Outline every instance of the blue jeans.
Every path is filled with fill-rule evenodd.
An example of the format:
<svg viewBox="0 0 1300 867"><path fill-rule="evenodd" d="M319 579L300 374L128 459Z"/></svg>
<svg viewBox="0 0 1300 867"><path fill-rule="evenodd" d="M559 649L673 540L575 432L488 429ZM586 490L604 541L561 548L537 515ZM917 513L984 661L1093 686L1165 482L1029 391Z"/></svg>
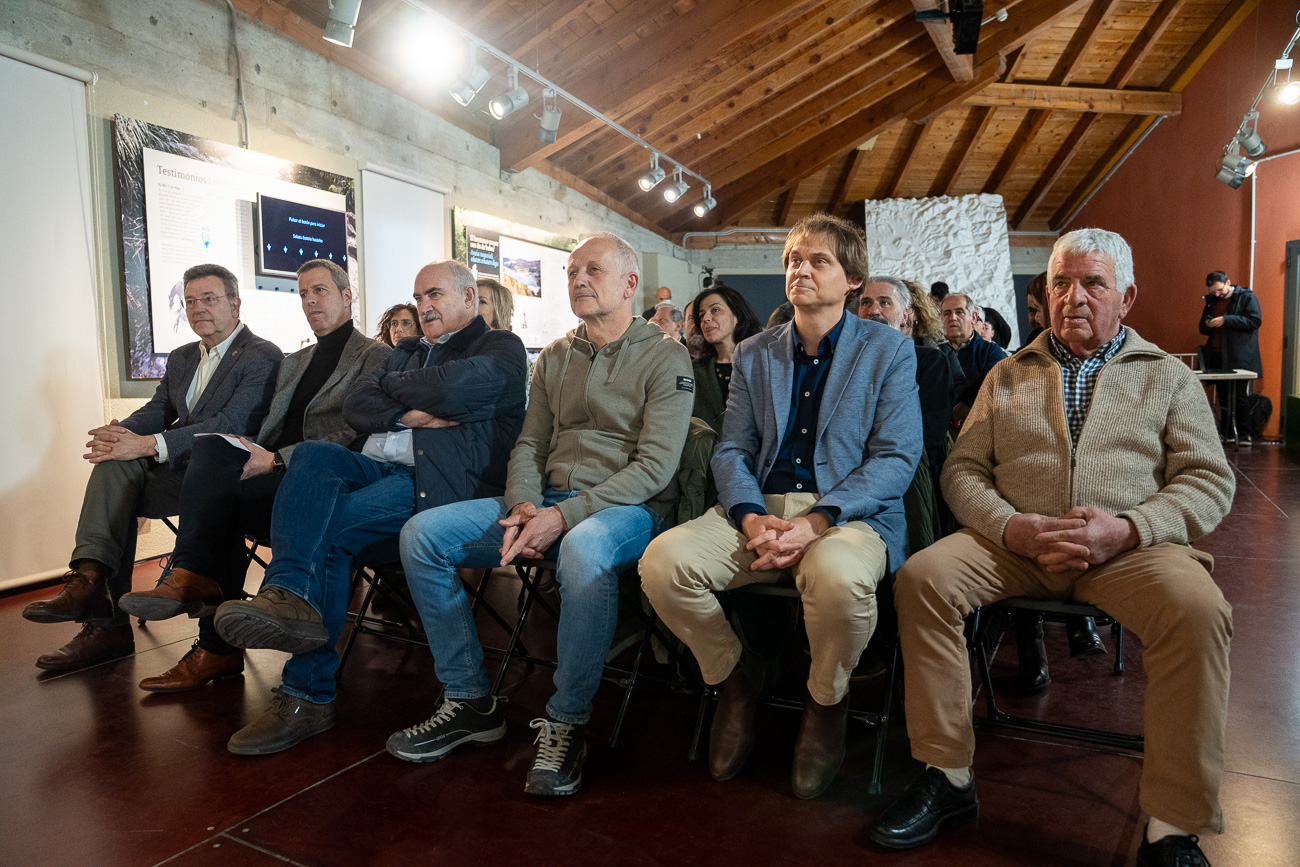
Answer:
<svg viewBox="0 0 1300 867"><path fill-rule="evenodd" d="M554 678L555 692L545 709L550 719L584 725L590 718L592 701L600 682L617 621L619 573L634 565L663 524L660 516L643 506L621 506L602 509L565 533L547 555L556 561L561 604L557 646L558 663ZM469 600L455 568L489 568L499 565L504 530L497 522L507 514L502 498L476 500L425 510L410 520L401 532L402 560L412 595L426 629L438 679L445 684L448 699L469 699L487 696L490 688ZM578 493L546 490L543 505L547 507Z"/></svg>
<svg viewBox="0 0 1300 867"><path fill-rule="evenodd" d="M355 555L369 544L398 535L414 509L414 483L411 468L402 465L378 462L332 442L306 441L295 447L290 468L276 494L271 519L272 560L266 571L264 586L279 586L307 600L322 617L329 637L325 645L309 653L293 655L283 668L282 692L315 703L329 703L336 695L337 643L345 621L351 590L351 566Z"/></svg>

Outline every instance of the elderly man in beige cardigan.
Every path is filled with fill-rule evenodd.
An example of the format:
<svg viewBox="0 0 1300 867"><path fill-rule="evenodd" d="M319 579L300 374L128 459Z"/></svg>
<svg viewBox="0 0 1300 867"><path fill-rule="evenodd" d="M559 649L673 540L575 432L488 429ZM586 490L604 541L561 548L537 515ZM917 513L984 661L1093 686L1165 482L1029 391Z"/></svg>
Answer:
<svg viewBox="0 0 1300 867"><path fill-rule="evenodd" d="M1141 638L1148 679L1141 803L1150 820L1136 860L1139 865L1206 864L1193 834L1223 830L1219 802L1229 675L1230 608L1210 576L1214 560L1188 544L1213 529L1230 508L1235 485L1200 385L1187 367L1120 323L1136 299L1131 251L1121 236L1095 228L1066 233L1054 246L1049 265L1050 330L990 372L941 476L945 499L965 528L911 557L898 574L895 590L906 676L906 718L913 756L928 767L872 825L870 837L887 848L910 848L932 840L942 825L975 818L979 811L971 769L974 748L970 677L962 630L964 618L979 607L1010 596L1072 599L1100 606Z"/></svg>

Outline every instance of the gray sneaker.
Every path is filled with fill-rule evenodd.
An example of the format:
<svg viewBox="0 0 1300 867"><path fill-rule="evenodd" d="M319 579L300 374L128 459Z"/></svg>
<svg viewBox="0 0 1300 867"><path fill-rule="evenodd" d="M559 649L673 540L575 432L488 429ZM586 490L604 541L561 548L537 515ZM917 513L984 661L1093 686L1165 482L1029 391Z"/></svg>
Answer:
<svg viewBox="0 0 1300 867"><path fill-rule="evenodd" d="M337 714L334 703L317 704L286 694L275 688L271 702L261 715L246 727L236 732L228 741L228 749L231 753L248 756L265 755L279 752L297 744L306 738L332 728L337 723Z"/></svg>
<svg viewBox="0 0 1300 867"><path fill-rule="evenodd" d="M500 741L506 734L506 724L495 697L491 697L490 709L483 711L477 710L464 700L445 699L435 714L427 721L395 733L387 740L386 749L390 754L400 759L413 762L436 761L464 743L491 744Z"/></svg>
<svg viewBox="0 0 1300 867"><path fill-rule="evenodd" d="M552 796L570 795L577 792L581 785L582 765L586 756L585 734L583 725L563 723L544 718L532 720L530 728L540 729L536 740L537 752L526 779L525 794Z"/></svg>
<svg viewBox="0 0 1300 867"><path fill-rule="evenodd" d="M278 586L266 586L253 599L225 602L216 610L215 626L220 637L233 646L248 649L272 649L297 654L309 652L323 646L329 638L320 614L303 598Z"/></svg>

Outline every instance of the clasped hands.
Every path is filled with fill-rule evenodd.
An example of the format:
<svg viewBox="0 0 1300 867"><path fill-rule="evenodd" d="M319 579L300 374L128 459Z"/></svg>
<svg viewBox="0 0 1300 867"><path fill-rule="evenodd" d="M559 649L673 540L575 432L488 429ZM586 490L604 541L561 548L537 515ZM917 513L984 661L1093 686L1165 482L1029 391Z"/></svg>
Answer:
<svg viewBox="0 0 1300 867"><path fill-rule="evenodd" d="M534 504L526 502L515 506L505 518L498 522L505 529L501 550L500 566L508 566L518 556L533 559L542 559L561 534L569 528L559 509L555 506L539 508Z"/></svg>
<svg viewBox="0 0 1300 867"><path fill-rule="evenodd" d="M748 538L746 549L757 552L759 556L750 567L750 571L762 571L789 568L801 560L807 547L831 526L830 520L822 512L812 512L807 515L787 520L772 515L748 514L741 520L741 529Z"/></svg>
<svg viewBox="0 0 1300 867"><path fill-rule="evenodd" d="M1127 519L1114 516L1097 507L1075 507L1062 517L1055 518L1033 513L1018 513L1008 521L1004 529L1003 542L1011 552L1033 559L1047 572L1081 570L1107 562L1118 554L1136 547L1140 542L1135 525Z"/></svg>
<svg viewBox="0 0 1300 867"><path fill-rule="evenodd" d="M93 464L111 460L127 461L157 455L157 444L153 435L139 435L121 426L117 419L112 419L108 424L88 431L91 440L85 446L90 450L82 457Z"/></svg>

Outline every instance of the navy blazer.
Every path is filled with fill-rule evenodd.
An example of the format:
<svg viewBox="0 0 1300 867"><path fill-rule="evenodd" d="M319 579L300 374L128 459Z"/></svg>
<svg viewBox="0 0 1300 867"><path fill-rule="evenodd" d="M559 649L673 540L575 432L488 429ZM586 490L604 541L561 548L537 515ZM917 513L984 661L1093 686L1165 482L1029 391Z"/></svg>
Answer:
<svg viewBox="0 0 1300 867"><path fill-rule="evenodd" d="M910 338L880 323L847 315L823 391L815 436L814 471L820 496L817 505L839 508L838 524L864 520L880 534L888 547L890 570L899 568L907 554L907 530L902 498L911 482L924 447L916 379L916 355ZM794 365L794 322L757 334L739 344L735 350L730 390L721 436L711 464L724 511L743 503L763 503L761 491L781 445L789 415Z"/></svg>
<svg viewBox="0 0 1300 867"><path fill-rule="evenodd" d="M122 426L142 436L161 433L167 445L168 462L174 469L181 470L188 461L195 435L201 433L221 433L252 437L258 430L266 414L284 354L276 345L255 335L246 326L234 339L209 380L192 412L186 407L186 396L201 358L199 341L183 345L169 353L165 373L149 402L121 422Z"/></svg>

